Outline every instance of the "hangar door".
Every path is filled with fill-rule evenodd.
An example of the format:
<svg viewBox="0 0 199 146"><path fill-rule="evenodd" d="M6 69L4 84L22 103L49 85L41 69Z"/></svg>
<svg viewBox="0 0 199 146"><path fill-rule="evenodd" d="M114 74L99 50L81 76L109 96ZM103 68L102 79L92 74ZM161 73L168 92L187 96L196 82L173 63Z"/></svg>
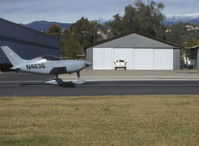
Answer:
<svg viewBox="0 0 199 146"><path fill-rule="evenodd" d="M114 61L119 60L124 60L128 62L127 69L132 69L133 65L132 62L133 64L132 58L133 54L133 50L131 49L124 48L120 49L108 48L94 48L93 51L93 69L100 70L106 69L109 70L114 70Z"/></svg>
<svg viewBox="0 0 199 146"><path fill-rule="evenodd" d="M132 69L145 70L172 70L173 68L173 49L144 49L138 48L140 49L133 49L134 51L134 64Z"/></svg>
<svg viewBox="0 0 199 146"><path fill-rule="evenodd" d="M114 61L121 59L127 61L127 69L132 70L173 70L174 68L174 61L173 63L175 57L173 53L173 49L166 49L138 48L94 48L93 51L93 69L102 69L113 70L114 68Z"/></svg>
<svg viewBox="0 0 199 146"><path fill-rule="evenodd" d="M134 60L133 65L133 69L139 69L137 70L147 69L145 70L153 69L153 49L133 49L134 51L134 57L133 55Z"/></svg>
<svg viewBox="0 0 199 146"><path fill-rule="evenodd" d="M109 70L113 70L114 69L113 60L114 60L113 57L113 48L97 48L93 49L93 69L101 70L105 69Z"/></svg>

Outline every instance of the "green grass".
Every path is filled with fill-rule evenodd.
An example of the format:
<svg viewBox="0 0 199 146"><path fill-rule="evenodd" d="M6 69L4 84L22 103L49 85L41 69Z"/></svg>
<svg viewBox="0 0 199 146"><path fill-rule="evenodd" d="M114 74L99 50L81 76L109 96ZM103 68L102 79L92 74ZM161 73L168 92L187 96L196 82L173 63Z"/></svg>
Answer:
<svg viewBox="0 0 199 146"><path fill-rule="evenodd" d="M0 98L0 146L8 146L12 145L17 146L34 146L38 145L45 146L62 146L60 145L79 146L97 145L106 146L130 146L135 145L146 146L151 145L164 146L177 145L181 146L185 145L190 146L199 145L199 95L163 96L114 96L92 97L68 98L69 97L53 98L37 97L15 98Z"/></svg>

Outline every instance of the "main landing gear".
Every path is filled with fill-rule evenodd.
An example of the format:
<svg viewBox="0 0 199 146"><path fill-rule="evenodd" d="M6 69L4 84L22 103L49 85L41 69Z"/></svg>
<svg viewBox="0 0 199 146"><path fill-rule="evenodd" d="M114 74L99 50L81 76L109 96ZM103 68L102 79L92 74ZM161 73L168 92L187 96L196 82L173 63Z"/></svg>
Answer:
<svg viewBox="0 0 199 146"><path fill-rule="evenodd" d="M80 73L78 70L77 75L77 80L74 80L70 82L64 82L62 79L58 78L58 74L56 74L54 79L52 80L47 81L44 83L55 85L62 85L67 83L71 83L75 85L80 85L85 83L85 81L80 79Z"/></svg>
<svg viewBox="0 0 199 146"><path fill-rule="evenodd" d="M77 72L77 80L73 80L72 83L78 85L84 84L85 82L85 81L80 79L80 72Z"/></svg>

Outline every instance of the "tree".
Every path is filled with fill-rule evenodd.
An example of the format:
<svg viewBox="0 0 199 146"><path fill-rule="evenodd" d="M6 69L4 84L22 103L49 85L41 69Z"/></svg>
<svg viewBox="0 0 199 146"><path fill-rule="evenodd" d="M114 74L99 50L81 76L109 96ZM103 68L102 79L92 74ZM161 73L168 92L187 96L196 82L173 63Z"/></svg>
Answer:
<svg viewBox="0 0 199 146"><path fill-rule="evenodd" d="M166 34L166 40L170 42L178 44L182 44L183 40L182 42L182 33L185 33L186 32L185 27L183 23L179 23L179 24L173 26L168 29L171 29L171 32L167 33Z"/></svg>
<svg viewBox="0 0 199 146"><path fill-rule="evenodd" d="M112 27L112 32L114 36L119 36L123 34L128 32L128 29L124 23L121 16L118 14L117 14L112 17L114 17L114 21L110 23L111 29Z"/></svg>
<svg viewBox="0 0 199 146"><path fill-rule="evenodd" d="M70 27L70 30L71 32L78 41L82 47L83 47L93 44L95 41L95 39L97 35L96 23L95 21L91 22L86 18L83 17L75 23Z"/></svg>
<svg viewBox="0 0 199 146"><path fill-rule="evenodd" d="M163 24L165 17L161 12L161 11L164 7L164 4L160 3L156 3L153 1L148 1L148 4L143 3L141 0L136 0L138 1L135 1L134 5L129 5L125 7L125 12L123 17L119 16L119 14L118 14L114 16L114 20L111 22L110 23L111 28L112 26L113 33L117 36L121 34L124 34L128 32L132 32L132 31L148 35L155 37L162 38L163 40L164 36L165 27Z"/></svg>
<svg viewBox="0 0 199 146"><path fill-rule="evenodd" d="M172 42L183 46L188 42L192 42L196 40L199 40L199 34L197 30L193 31L189 31L187 30L186 25L191 25L187 23L183 23L181 22L179 23L174 25L167 28L171 30L170 32L166 33L166 40Z"/></svg>
<svg viewBox="0 0 199 146"><path fill-rule="evenodd" d="M62 57L66 57L70 59L75 59L78 54L82 53L81 51L81 47L79 43L76 39L71 36L70 36L66 39L62 39L61 42L61 53Z"/></svg>
<svg viewBox="0 0 199 146"><path fill-rule="evenodd" d="M61 40L61 53L63 57L67 57L72 59L76 58L76 55L80 54L84 54L85 52L84 48L87 46L91 45L96 42L97 38L97 27L103 27L96 22L98 21L90 21L86 18L83 17L75 23L71 25L71 26L68 30L64 30L61 34L60 36ZM53 29L52 33L53 32L60 32L58 31L54 31L58 29Z"/></svg>
<svg viewBox="0 0 199 146"><path fill-rule="evenodd" d="M198 46L199 44L199 40L192 40L187 42L186 41L183 45L183 48L185 49L183 49L185 56L186 57L190 58L190 54L191 56L190 52L191 53L190 51L192 50L188 49L194 46Z"/></svg>
<svg viewBox="0 0 199 146"><path fill-rule="evenodd" d="M55 24L51 26L50 26L46 32L48 35L58 38L60 38L62 31L62 29L59 25Z"/></svg>

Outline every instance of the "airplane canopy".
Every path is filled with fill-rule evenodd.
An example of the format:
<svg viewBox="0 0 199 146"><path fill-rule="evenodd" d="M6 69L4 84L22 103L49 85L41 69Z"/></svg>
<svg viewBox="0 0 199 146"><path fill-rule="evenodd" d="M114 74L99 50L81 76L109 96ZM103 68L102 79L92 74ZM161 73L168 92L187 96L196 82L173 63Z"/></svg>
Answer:
<svg viewBox="0 0 199 146"><path fill-rule="evenodd" d="M47 55L49 56L42 56L41 58L52 61L55 60L61 60L61 59L55 56Z"/></svg>

